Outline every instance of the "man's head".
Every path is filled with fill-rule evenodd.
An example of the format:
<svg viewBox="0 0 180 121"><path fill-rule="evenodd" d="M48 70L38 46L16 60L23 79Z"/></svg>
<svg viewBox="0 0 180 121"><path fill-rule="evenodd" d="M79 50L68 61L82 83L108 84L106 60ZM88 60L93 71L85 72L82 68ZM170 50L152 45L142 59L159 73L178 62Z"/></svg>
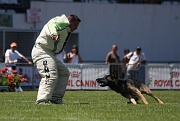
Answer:
<svg viewBox="0 0 180 121"><path fill-rule="evenodd" d="M112 47L112 50L115 54L118 49L117 45L114 44Z"/></svg>
<svg viewBox="0 0 180 121"><path fill-rule="evenodd" d="M136 49L136 53L139 54L140 54L141 50L141 47L138 46Z"/></svg>
<svg viewBox="0 0 180 121"><path fill-rule="evenodd" d="M78 46L77 45L73 45L72 48L72 52L74 52L78 55L79 54L78 51Z"/></svg>
<svg viewBox="0 0 180 121"><path fill-rule="evenodd" d="M124 50L124 55L126 55L131 51L127 48L125 49Z"/></svg>
<svg viewBox="0 0 180 121"><path fill-rule="evenodd" d="M72 16L71 14L68 18L70 25L69 23L69 27L71 31L72 32L76 30L78 28L79 24L81 21L78 17L78 16L72 14Z"/></svg>
<svg viewBox="0 0 180 121"><path fill-rule="evenodd" d="M13 42L10 44L10 48L11 46L12 51L16 50L17 47L17 43L15 42Z"/></svg>

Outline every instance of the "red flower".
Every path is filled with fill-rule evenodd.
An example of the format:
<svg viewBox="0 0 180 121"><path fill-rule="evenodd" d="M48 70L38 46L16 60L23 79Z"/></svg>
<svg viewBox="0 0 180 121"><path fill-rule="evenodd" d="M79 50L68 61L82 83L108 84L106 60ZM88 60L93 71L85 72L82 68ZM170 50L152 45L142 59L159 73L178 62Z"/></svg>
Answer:
<svg viewBox="0 0 180 121"><path fill-rule="evenodd" d="M12 73L16 74L17 72L17 70L11 70Z"/></svg>
<svg viewBox="0 0 180 121"><path fill-rule="evenodd" d="M0 73L3 74L7 71L3 69L2 69Z"/></svg>
<svg viewBox="0 0 180 121"><path fill-rule="evenodd" d="M0 73L3 74L5 74L7 72L8 68L8 67L5 66L1 71Z"/></svg>
<svg viewBox="0 0 180 121"><path fill-rule="evenodd" d="M15 81L11 79L11 81L9 78L9 84L13 84L14 82Z"/></svg>
<svg viewBox="0 0 180 121"><path fill-rule="evenodd" d="M12 80L14 76L14 74L9 74L8 76L7 74L7 79Z"/></svg>
<svg viewBox="0 0 180 121"><path fill-rule="evenodd" d="M27 82L27 79L26 78L22 78L21 81L22 82Z"/></svg>
<svg viewBox="0 0 180 121"><path fill-rule="evenodd" d="M8 68L7 65L6 67L5 65L4 70L6 70L7 72Z"/></svg>

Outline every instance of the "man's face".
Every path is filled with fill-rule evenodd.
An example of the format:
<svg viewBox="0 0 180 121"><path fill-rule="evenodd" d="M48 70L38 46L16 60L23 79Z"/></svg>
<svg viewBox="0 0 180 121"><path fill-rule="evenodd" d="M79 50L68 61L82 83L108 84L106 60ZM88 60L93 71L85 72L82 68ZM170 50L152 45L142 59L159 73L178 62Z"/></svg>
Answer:
<svg viewBox="0 0 180 121"><path fill-rule="evenodd" d="M14 46L10 48L12 49L10 50L15 51L17 47L15 46Z"/></svg>
<svg viewBox="0 0 180 121"><path fill-rule="evenodd" d="M118 47L114 45L113 44L112 49L115 53L118 49Z"/></svg>
<svg viewBox="0 0 180 121"><path fill-rule="evenodd" d="M139 55L141 51L142 50L136 49L136 53Z"/></svg>
<svg viewBox="0 0 180 121"><path fill-rule="evenodd" d="M79 21L73 21L71 22L70 23L69 27L72 33L74 31L78 28L79 24Z"/></svg>

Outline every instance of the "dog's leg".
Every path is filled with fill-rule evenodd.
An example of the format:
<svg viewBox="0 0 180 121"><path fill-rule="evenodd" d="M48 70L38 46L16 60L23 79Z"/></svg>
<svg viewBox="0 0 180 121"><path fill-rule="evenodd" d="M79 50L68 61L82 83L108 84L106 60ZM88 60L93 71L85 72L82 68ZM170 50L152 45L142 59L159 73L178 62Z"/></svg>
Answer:
<svg viewBox="0 0 180 121"><path fill-rule="evenodd" d="M129 83L127 85L127 89L130 90L132 91L130 92L132 92L136 95L142 100L144 104L148 104L147 100L145 98L141 93L141 91L133 85Z"/></svg>
<svg viewBox="0 0 180 121"><path fill-rule="evenodd" d="M137 103L133 97L132 99L131 97L130 102L132 102L132 104L137 104Z"/></svg>
<svg viewBox="0 0 180 121"><path fill-rule="evenodd" d="M154 96L149 88L143 84L141 84L141 92L146 94L152 97L157 101L159 102L157 103L164 104L158 97Z"/></svg>
<svg viewBox="0 0 180 121"><path fill-rule="evenodd" d="M144 96L142 95L140 90L134 87L130 87L137 96L142 100L144 104L148 104L148 103Z"/></svg>
<svg viewBox="0 0 180 121"><path fill-rule="evenodd" d="M125 92L123 93L122 91L121 95L126 98L129 99L129 102L127 102L128 104L132 103L133 104L137 104L136 101L129 93Z"/></svg>
<svg viewBox="0 0 180 121"><path fill-rule="evenodd" d="M148 93L146 94L152 97L157 101L159 102L157 103L164 104L159 98L155 96L151 93Z"/></svg>
<svg viewBox="0 0 180 121"><path fill-rule="evenodd" d="M147 100L145 98L141 93L139 90L137 93L136 91L137 96L142 100L144 104L148 104Z"/></svg>
<svg viewBox="0 0 180 121"><path fill-rule="evenodd" d="M146 94L152 97L157 101L159 102L157 103L164 104L159 98L153 95L151 91L147 91L149 92L145 92Z"/></svg>

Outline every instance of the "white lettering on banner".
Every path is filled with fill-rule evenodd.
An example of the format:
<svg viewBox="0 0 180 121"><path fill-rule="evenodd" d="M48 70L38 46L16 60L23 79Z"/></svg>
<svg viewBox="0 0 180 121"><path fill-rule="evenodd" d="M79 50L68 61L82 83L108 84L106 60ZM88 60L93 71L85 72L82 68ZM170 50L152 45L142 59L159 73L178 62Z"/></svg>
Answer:
<svg viewBox="0 0 180 121"><path fill-rule="evenodd" d="M171 70L170 68L166 67L159 68L153 67L155 68L152 68L148 70L149 72L149 88L152 89L180 89L180 68L176 68Z"/></svg>

